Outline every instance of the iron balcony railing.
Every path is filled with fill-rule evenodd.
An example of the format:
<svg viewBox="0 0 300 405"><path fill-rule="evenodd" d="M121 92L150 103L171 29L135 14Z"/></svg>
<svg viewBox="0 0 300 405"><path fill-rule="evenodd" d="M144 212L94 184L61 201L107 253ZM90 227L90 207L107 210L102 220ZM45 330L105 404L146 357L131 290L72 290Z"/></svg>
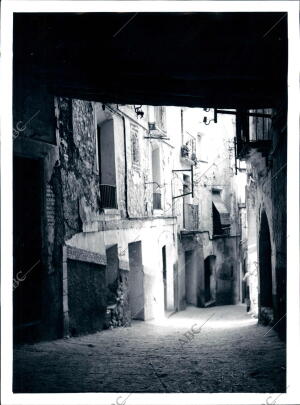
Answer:
<svg viewBox="0 0 300 405"><path fill-rule="evenodd" d="M116 190L116 186L104 184L100 184L100 186L101 204L102 208L117 208Z"/></svg>
<svg viewBox="0 0 300 405"><path fill-rule="evenodd" d="M157 192L153 193L153 209L161 209L161 193L155 193Z"/></svg>

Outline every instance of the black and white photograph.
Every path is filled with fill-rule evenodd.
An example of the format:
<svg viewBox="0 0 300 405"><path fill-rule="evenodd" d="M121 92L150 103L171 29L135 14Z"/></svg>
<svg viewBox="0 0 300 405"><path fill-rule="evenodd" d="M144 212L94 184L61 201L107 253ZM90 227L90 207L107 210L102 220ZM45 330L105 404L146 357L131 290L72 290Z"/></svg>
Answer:
<svg viewBox="0 0 300 405"><path fill-rule="evenodd" d="M300 398L297 380L299 357L299 118L299 50L291 47L299 42L299 2L288 1L187 2L33 1L4 1L1 10L2 71L1 190L2 296L2 404L105 404L110 405L159 404L299 404Z"/></svg>

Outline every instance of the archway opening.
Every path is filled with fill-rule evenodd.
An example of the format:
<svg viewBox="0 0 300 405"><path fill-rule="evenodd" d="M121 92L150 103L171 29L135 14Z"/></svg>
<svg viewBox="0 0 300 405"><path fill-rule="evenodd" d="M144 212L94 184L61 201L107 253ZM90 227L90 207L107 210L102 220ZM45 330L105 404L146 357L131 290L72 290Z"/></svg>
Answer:
<svg viewBox="0 0 300 405"><path fill-rule="evenodd" d="M262 308L273 308L272 293L272 270L271 257L272 253L268 220L265 212L263 212L261 217L261 221L259 239L259 276L260 288L260 313Z"/></svg>

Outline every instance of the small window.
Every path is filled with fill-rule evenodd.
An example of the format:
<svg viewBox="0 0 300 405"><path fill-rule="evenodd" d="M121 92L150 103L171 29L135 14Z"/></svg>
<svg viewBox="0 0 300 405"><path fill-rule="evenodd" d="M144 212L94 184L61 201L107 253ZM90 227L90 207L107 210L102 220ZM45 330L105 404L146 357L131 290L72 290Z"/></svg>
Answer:
<svg viewBox="0 0 300 405"><path fill-rule="evenodd" d="M262 141L266 141L271 140L271 135L270 131L272 123L272 119L268 117L263 117L249 116L249 141L251 142ZM249 113L271 115L272 111L271 109L258 109L254 110L249 110Z"/></svg>

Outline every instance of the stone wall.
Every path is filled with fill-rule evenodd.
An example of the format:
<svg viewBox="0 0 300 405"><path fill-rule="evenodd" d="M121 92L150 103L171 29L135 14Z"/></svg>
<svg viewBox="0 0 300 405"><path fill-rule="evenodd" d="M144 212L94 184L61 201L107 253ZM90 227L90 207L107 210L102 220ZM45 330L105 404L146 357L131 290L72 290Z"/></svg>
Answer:
<svg viewBox="0 0 300 405"><path fill-rule="evenodd" d="M70 334L74 336L85 333L92 332L103 329L105 321L105 317L107 301L107 293L105 275L105 266L98 265L94 263L88 263L68 259L68 294L69 316L69 328Z"/></svg>
<svg viewBox="0 0 300 405"><path fill-rule="evenodd" d="M96 151L95 128L94 116L92 103L87 101L58 98L57 100L59 113L57 118L59 125L59 140L60 162L59 170L61 179L62 194L63 200L63 211L65 231L65 239L69 239L73 235L83 230L83 223L90 223L99 215L100 207L99 176L96 170Z"/></svg>
<svg viewBox="0 0 300 405"><path fill-rule="evenodd" d="M267 217L270 234L271 245L272 281L270 288L272 290L273 302L272 315L268 317L268 322L274 323L283 317L283 318L275 327L283 338L285 333L286 293L286 179L287 157L286 107L283 102L281 107L273 111L271 133L272 145L268 154L264 156L259 151L252 151L248 161L248 166L249 178L251 178L251 186L248 187L248 200L252 205L254 214L249 213L248 208L248 222L252 215L256 216L256 229L257 247L261 228L261 221L262 213L265 212ZM266 314L262 310L259 298L258 302L259 316L260 320L265 320ZM258 296L260 296L259 275L260 274L259 249L256 252L258 260Z"/></svg>
<svg viewBox="0 0 300 405"><path fill-rule="evenodd" d="M276 274L276 292L277 298L275 301L275 320L282 319L275 327L283 338L285 334L286 321L285 317L286 311L286 291L287 269L286 261L287 241L287 226L286 228L287 214L287 138L286 115L286 110L283 108L277 111L278 117L274 124L274 131L275 139L272 156L272 168L271 189L273 205L273 228L276 253L275 276Z"/></svg>

